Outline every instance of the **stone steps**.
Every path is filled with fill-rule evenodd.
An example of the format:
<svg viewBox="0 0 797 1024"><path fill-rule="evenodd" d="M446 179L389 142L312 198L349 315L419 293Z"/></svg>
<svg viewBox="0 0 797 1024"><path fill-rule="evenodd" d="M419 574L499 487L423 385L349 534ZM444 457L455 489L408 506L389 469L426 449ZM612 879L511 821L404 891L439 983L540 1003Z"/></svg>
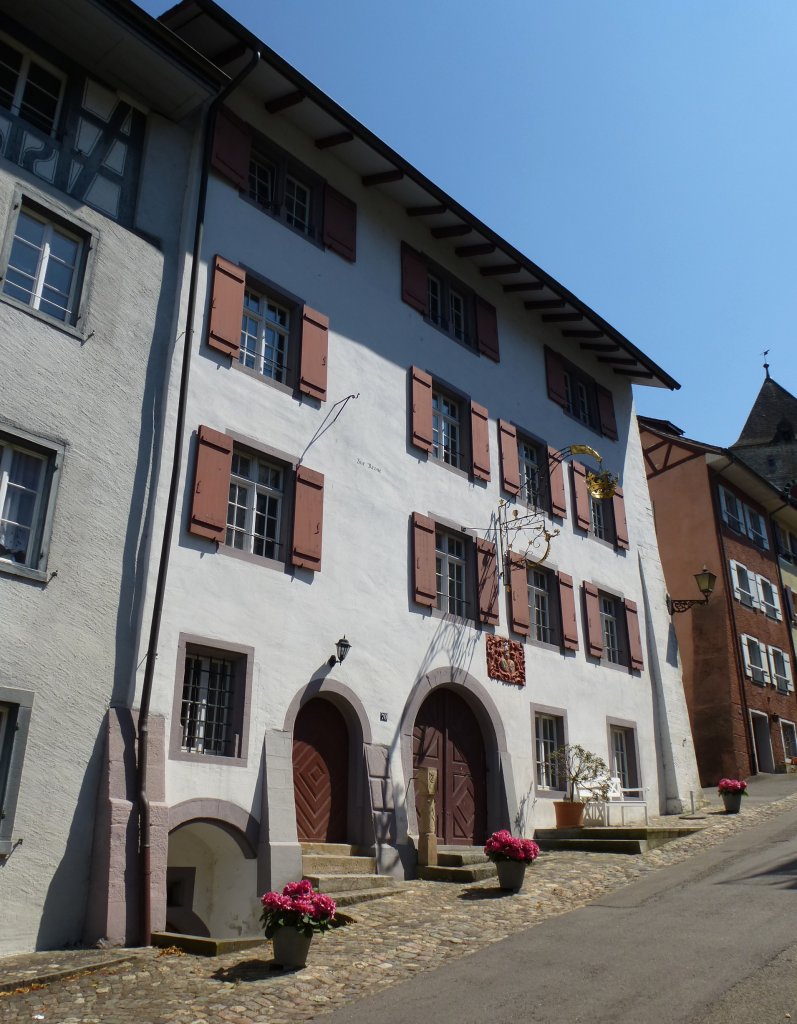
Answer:
<svg viewBox="0 0 797 1024"><path fill-rule="evenodd" d="M346 844L329 844L314 842L302 842L303 877L310 881L316 891L330 895L340 907L349 906L383 897L395 892L399 884L392 876L381 876L377 874L376 861L374 857L361 854L357 847Z"/></svg>
<svg viewBox="0 0 797 1024"><path fill-rule="evenodd" d="M543 851L563 850L637 855L671 841L700 831L700 827L657 827L630 826L626 827L593 827L566 829L535 829L535 840Z"/></svg>
<svg viewBox="0 0 797 1024"><path fill-rule="evenodd" d="M316 874L306 871L303 876L313 884L314 889L334 896L337 891L351 891L371 888L380 889L388 887L395 888L397 883L395 879L390 876L381 876L374 874L355 874L351 873L339 874Z"/></svg>
<svg viewBox="0 0 797 1024"><path fill-rule="evenodd" d="M483 847L451 846L440 846L438 850L438 864L434 866L422 866L418 868L418 877L424 880L464 884L489 878L496 876L496 867L484 856Z"/></svg>
<svg viewBox="0 0 797 1024"><path fill-rule="evenodd" d="M302 860L304 872L314 874L353 874L376 875L376 861L375 857L346 855L304 854Z"/></svg>
<svg viewBox="0 0 797 1024"><path fill-rule="evenodd" d="M349 844L337 844L317 842L304 841L300 843L303 854L337 856L354 856L359 852L357 847Z"/></svg>

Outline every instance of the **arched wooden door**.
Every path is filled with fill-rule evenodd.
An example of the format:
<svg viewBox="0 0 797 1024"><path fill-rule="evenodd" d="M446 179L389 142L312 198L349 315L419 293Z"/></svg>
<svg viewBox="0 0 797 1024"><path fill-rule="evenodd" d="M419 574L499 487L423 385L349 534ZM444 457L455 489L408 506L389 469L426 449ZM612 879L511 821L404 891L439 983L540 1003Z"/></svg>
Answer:
<svg viewBox="0 0 797 1024"><path fill-rule="evenodd" d="M298 840L337 843L347 842L349 738L348 729L342 714L331 702L317 697L301 707L294 726L292 753Z"/></svg>
<svg viewBox="0 0 797 1024"><path fill-rule="evenodd" d="M441 843L460 845L481 845L486 839L486 793L484 741L479 724L467 703L453 691L443 688L432 693L424 702L419 710L413 731L413 759L414 771L421 767L437 768L438 772L438 786L435 800L436 806L437 838Z"/></svg>

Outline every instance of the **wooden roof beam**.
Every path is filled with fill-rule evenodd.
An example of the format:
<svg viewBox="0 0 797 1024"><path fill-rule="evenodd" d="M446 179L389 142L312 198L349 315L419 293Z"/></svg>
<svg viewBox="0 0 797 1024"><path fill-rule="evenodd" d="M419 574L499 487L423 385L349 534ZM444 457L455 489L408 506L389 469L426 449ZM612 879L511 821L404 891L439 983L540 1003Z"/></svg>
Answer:
<svg viewBox="0 0 797 1024"><path fill-rule="evenodd" d="M503 285L503 291L508 294L513 293L536 291L542 290L546 285L540 281L531 281L529 282L522 282Z"/></svg>
<svg viewBox="0 0 797 1024"><path fill-rule="evenodd" d="M353 141L353 133L348 131L343 131L322 138L316 139L315 144L316 148L322 150Z"/></svg>
<svg viewBox="0 0 797 1024"><path fill-rule="evenodd" d="M605 337L605 333L599 329L585 329L581 330L577 329L563 329L562 332L563 337L572 338L597 339Z"/></svg>
<svg viewBox="0 0 797 1024"><path fill-rule="evenodd" d="M361 180L365 188L398 181L404 178L404 172L399 169L392 169L385 171L363 176Z"/></svg>
<svg viewBox="0 0 797 1024"><path fill-rule="evenodd" d="M624 365L629 366L633 366L638 365L637 360L632 357L608 356L596 356L597 362L607 364L620 366Z"/></svg>
<svg viewBox="0 0 797 1024"><path fill-rule="evenodd" d="M571 312L567 313L551 313L543 314L542 318L543 322L550 323L559 323L578 322L583 320L584 318L583 314L576 312Z"/></svg>
<svg viewBox="0 0 797 1024"><path fill-rule="evenodd" d="M413 207L406 208L406 212L408 216L413 217L436 216L446 213L447 207L441 204Z"/></svg>
<svg viewBox="0 0 797 1024"><path fill-rule="evenodd" d="M626 369L617 367L612 370L615 374L635 377L647 379L651 379L655 376L651 371L631 369Z"/></svg>
<svg viewBox="0 0 797 1024"><path fill-rule="evenodd" d="M268 113L272 114L276 114L297 104L305 99L306 94L300 90L296 90L265 102L264 105Z"/></svg>
<svg viewBox="0 0 797 1024"><path fill-rule="evenodd" d="M580 347L583 351L602 352L616 352L620 350L620 346L616 343L608 341L602 342L581 342ZM563 332L564 334L568 332Z"/></svg>
<svg viewBox="0 0 797 1024"><path fill-rule="evenodd" d="M457 224L455 225L448 225L432 228L430 233L437 239L443 239L462 236L471 233L473 229L469 224Z"/></svg>
<svg viewBox="0 0 797 1024"><path fill-rule="evenodd" d="M558 299L548 299L542 300L525 301L524 305L526 309L531 311L535 310L539 311L544 310L563 309L566 304L564 300Z"/></svg>
<svg viewBox="0 0 797 1024"><path fill-rule="evenodd" d="M522 268L519 263L512 263L510 264L505 264L480 268L480 274L485 277L501 276L520 272Z"/></svg>
<svg viewBox="0 0 797 1024"><path fill-rule="evenodd" d="M460 257L468 257L484 255L488 255L494 252L496 247L493 243L479 243L464 246L460 246L455 249L455 254Z"/></svg>

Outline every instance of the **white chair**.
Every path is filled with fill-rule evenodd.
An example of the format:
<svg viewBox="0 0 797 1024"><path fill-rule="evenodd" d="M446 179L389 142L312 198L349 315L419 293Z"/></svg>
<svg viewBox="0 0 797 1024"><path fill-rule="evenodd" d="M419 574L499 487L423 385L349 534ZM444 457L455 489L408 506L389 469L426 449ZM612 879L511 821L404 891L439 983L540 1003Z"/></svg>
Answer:
<svg viewBox="0 0 797 1024"><path fill-rule="evenodd" d="M648 823L648 810L646 798L646 791L641 788L623 788L621 780L617 777L611 777L609 781L608 800L606 807L606 824L611 825L610 807L619 805L621 809L621 825L625 825L625 807L643 807L646 827Z"/></svg>

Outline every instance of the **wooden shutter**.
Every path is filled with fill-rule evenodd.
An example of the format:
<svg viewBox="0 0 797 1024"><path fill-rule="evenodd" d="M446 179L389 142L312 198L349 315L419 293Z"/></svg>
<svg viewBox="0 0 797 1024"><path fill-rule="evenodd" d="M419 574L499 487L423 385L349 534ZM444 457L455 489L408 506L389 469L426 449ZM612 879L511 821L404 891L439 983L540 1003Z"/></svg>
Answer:
<svg viewBox="0 0 797 1024"><path fill-rule="evenodd" d="M491 480L489 441L489 421L487 409L475 402L471 402L471 438L472 460L472 473L474 478L486 481Z"/></svg>
<svg viewBox="0 0 797 1024"><path fill-rule="evenodd" d="M239 354L246 275L241 268L217 255L215 259L209 320L208 343L210 347L236 358Z"/></svg>
<svg viewBox="0 0 797 1024"><path fill-rule="evenodd" d="M477 537L476 541L479 621L483 623L494 625L498 624L499 619L498 606L498 584L496 547L494 543Z"/></svg>
<svg viewBox="0 0 797 1024"><path fill-rule="evenodd" d="M414 599L417 603L431 608L437 605L436 556L436 526L432 519L415 512L412 516L413 550L413 583Z"/></svg>
<svg viewBox="0 0 797 1024"><path fill-rule="evenodd" d="M589 655L600 658L603 653L603 640L600 616L599 597L597 588L591 583L583 582L584 603L586 618Z"/></svg>
<svg viewBox="0 0 797 1024"><path fill-rule="evenodd" d="M246 124L228 110L222 108L217 114L211 160L211 166L225 177L239 189L246 189L248 185L249 167L251 151L251 135Z"/></svg>
<svg viewBox="0 0 797 1024"><path fill-rule="evenodd" d="M477 347L479 352L496 362L500 362L497 320L496 308L476 295L475 302Z"/></svg>
<svg viewBox="0 0 797 1024"><path fill-rule="evenodd" d="M589 531L591 523L590 500L586 484L586 469L584 465L579 463L573 463L573 488L576 524L581 529Z"/></svg>
<svg viewBox="0 0 797 1024"><path fill-rule="evenodd" d="M423 315L428 315L428 273L426 265L419 253L402 242L401 253L402 283L402 299Z"/></svg>
<svg viewBox="0 0 797 1024"><path fill-rule="evenodd" d="M506 492L512 495L518 495L520 490L519 465L517 435L516 427L507 421L498 419L499 435L499 453L501 473L501 485Z"/></svg>
<svg viewBox="0 0 797 1024"><path fill-rule="evenodd" d="M220 542L224 542L226 531L233 441L226 435L203 425L198 429L194 480L189 528L189 533Z"/></svg>
<svg viewBox="0 0 797 1024"><path fill-rule="evenodd" d="M546 379L549 398L565 409L567 408L567 396L565 384L564 366L561 357L546 345L545 350Z"/></svg>
<svg viewBox="0 0 797 1024"><path fill-rule="evenodd" d="M628 550L629 544L627 522L626 518L623 492L622 488L618 487L612 499L613 505L615 535L616 547Z"/></svg>
<svg viewBox="0 0 797 1024"><path fill-rule="evenodd" d="M789 586L784 586L784 593L787 616L792 625L797 625L797 605L794 593Z"/></svg>
<svg viewBox="0 0 797 1024"><path fill-rule="evenodd" d="M324 201L323 244L350 262L356 262L356 244L357 208L355 203L330 186L325 185Z"/></svg>
<svg viewBox="0 0 797 1024"><path fill-rule="evenodd" d="M327 367L329 318L305 305L302 314L302 325L300 367L298 387L300 391L321 401L325 401L327 394Z"/></svg>
<svg viewBox="0 0 797 1024"><path fill-rule="evenodd" d="M414 446L428 452L432 451L432 377L420 369L414 366L410 368L411 436L411 441Z"/></svg>
<svg viewBox="0 0 797 1024"><path fill-rule="evenodd" d="M630 666L632 670L642 670L644 664L642 651L637 604L630 600L624 600L627 630L629 648Z"/></svg>
<svg viewBox="0 0 797 1024"><path fill-rule="evenodd" d="M511 587L511 619L510 624L513 631L521 635L528 636L530 631L530 614L528 590L527 567L525 557L510 551L509 558L510 581Z"/></svg>
<svg viewBox="0 0 797 1024"><path fill-rule="evenodd" d="M548 467L552 514L561 518L566 516L566 505L563 461L556 449L548 447Z"/></svg>
<svg viewBox="0 0 797 1024"><path fill-rule="evenodd" d="M324 475L301 465L296 469L293 535L291 562L296 566L316 571L321 568L323 513Z"/></svg>
<svg viewBox="0 0 797 1024"><path fill-rule="evenodd" d="M602 434L614 440L618 439L618 433L614 407L613 396L610 390L596 384L596 389L598 409L601 430Z"/></svg>
<svg viewBox="0 0 797 1024"><path fill-rule="evenodd" d="M573 581L572 576L560 571L558 575L560 605L562 646L566 649L575 650L579 648Z"/></svg>

